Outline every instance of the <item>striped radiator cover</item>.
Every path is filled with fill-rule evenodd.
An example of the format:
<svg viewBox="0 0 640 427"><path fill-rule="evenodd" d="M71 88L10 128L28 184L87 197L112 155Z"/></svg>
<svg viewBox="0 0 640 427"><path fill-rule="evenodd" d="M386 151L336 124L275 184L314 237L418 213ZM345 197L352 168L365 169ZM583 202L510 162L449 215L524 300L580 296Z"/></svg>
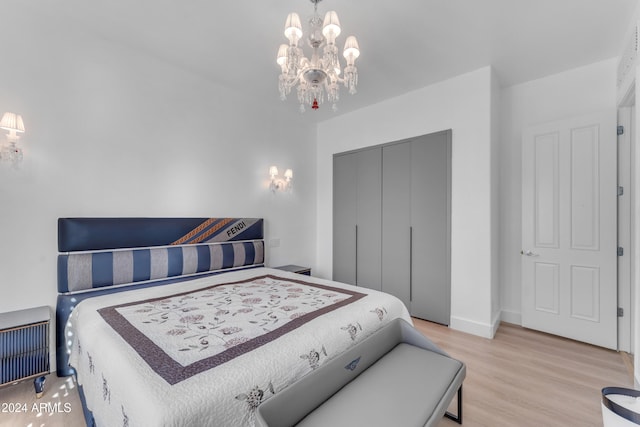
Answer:
<svg viewBox="0 0 640 427"><path fill-rule="evenodd" d="M0 330L0 385L11 383L21 380L49 374L49 321L42 322Z"/></svg>

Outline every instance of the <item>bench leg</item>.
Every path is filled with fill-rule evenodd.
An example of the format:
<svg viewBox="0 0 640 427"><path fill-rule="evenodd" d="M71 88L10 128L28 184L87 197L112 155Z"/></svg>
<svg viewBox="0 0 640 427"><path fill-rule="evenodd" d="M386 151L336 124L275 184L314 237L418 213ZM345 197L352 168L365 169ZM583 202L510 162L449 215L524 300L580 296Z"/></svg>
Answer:
<svg viewBox="0 0 640 427"><path fill-rule="evenodd" d="M450 413L451 412L446 412L445 415L448 418L453 420L459 424L462 424L462 384L458 390L457 397L457 416Z"/></svg>

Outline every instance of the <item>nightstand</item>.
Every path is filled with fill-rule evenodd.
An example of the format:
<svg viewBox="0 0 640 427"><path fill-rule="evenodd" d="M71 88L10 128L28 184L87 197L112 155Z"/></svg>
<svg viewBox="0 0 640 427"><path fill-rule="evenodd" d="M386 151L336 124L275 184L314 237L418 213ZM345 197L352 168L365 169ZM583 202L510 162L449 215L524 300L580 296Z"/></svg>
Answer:
<svg viewBox="0 0 640 427"><path fill-rule="evenodd" d="M311 274L311 268L297 265L282 265L284 266L273 267L276 269L295 273L310 276Z"/></svg>
<svg viewBox="0 0 640 427"><path fill-rule="evenodd" d="M49 335L51 315L48 306L27 309L4 313L0 313L0 386L12 384L29 379L34 378L34 385L37 397L41 397L44 390L45 376L50 373L49 342Z"/></svg>

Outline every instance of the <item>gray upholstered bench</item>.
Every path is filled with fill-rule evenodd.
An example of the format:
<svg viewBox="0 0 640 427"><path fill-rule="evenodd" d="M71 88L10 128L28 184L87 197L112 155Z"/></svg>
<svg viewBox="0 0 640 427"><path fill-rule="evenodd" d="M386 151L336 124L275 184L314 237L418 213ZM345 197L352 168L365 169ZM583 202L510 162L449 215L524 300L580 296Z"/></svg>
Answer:
<svg viewBox="0 0 640 427"><path fill-rule="evenodd" d="M405 321L398 318L345 353L329 362L267 400L257 408L257 425L262 427L305 426L436 426L444 415L462 424L462 385L466 372L465 364L449 356ZM457 416L447 412L447 408L457 393Z"/></svg>

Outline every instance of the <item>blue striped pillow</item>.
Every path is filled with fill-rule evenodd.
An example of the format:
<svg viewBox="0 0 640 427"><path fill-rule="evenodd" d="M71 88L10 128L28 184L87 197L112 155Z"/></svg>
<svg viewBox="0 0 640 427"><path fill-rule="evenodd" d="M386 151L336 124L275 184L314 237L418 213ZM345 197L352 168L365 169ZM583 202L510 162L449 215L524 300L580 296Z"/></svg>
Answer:
<svg viewBox="0 0 640 427"><path fill-rule="evenodd" d="M261 239L253 241L213 243L194 245L183 245L125 250L103 251L62 254L58 256L58 292L72 292L132 283L145 282L173 277L189 276L214 271L264 263L264 243Z"/></svg>

